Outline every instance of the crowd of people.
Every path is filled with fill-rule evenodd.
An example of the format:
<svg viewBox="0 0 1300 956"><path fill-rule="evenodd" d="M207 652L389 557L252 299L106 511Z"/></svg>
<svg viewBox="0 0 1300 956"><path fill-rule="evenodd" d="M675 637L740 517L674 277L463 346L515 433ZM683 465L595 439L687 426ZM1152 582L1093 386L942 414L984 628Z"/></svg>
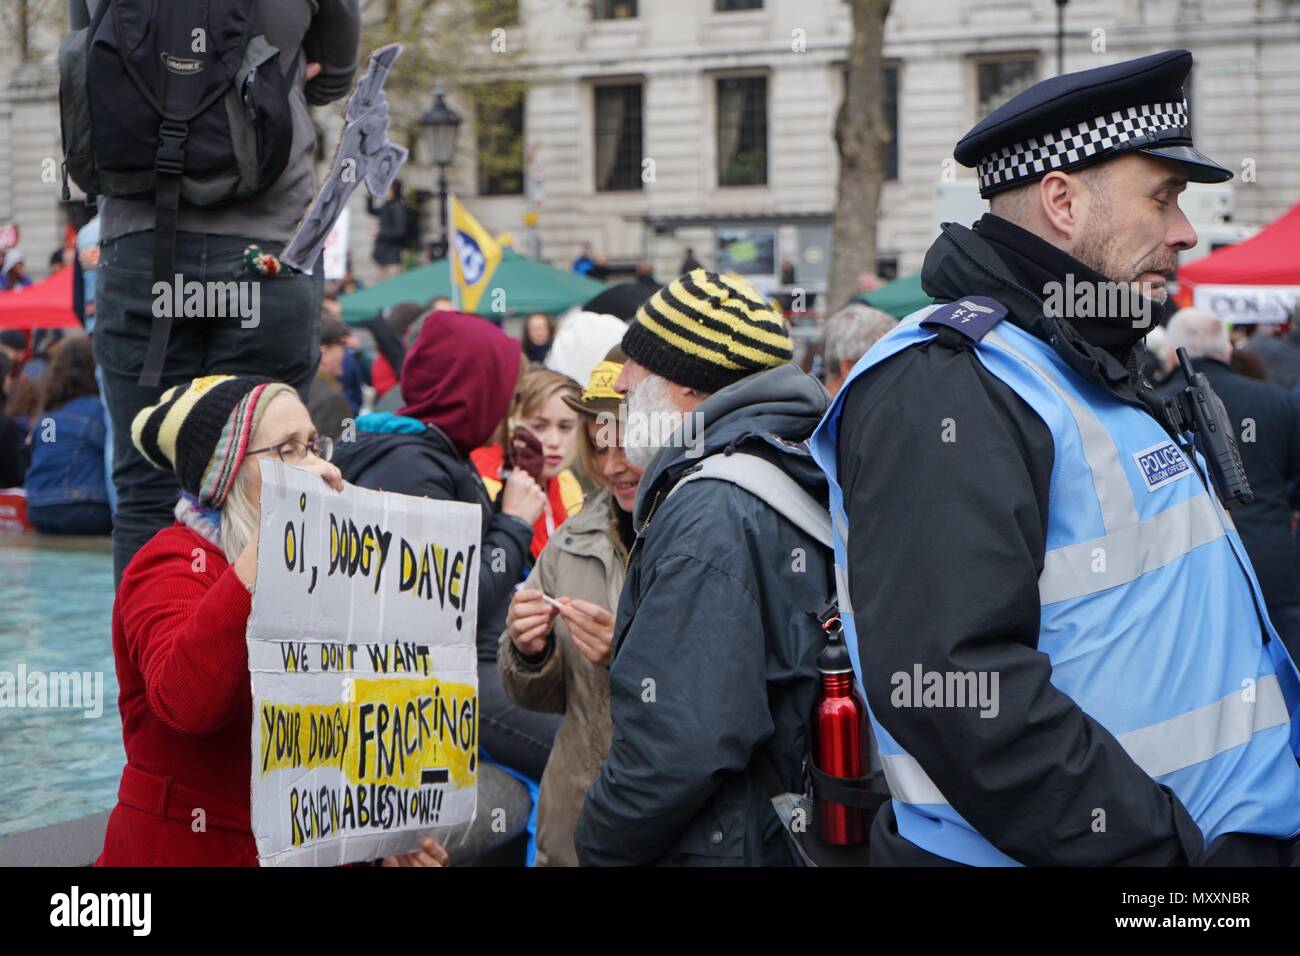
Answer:
<svg viewBox="0 0 1300 956"><path fill-rule="evenodd" d="M484 515L482 548L506 560L480 566L478 650L483 754L538 783L536 864L718 863L783 864L792 860L782 828L766 811L769 771L790 791L800 788L823 634L813 610L836 595L830 554L767 505L721 482L708 483L661 512L662 500L702 456L743 450L775 463L817 499L827 500L826 478L802 448L862 357L898 324L887 314L855 301L827 318L815 349L797 361L782 311L741 279L696 269L661 288L630 282L561 317L528 315L518 339L440 299L399 304L356 329L324 313L319 324L319 361L305 391L264 376L234 372L200 377L168 388L133 418L127 433L137 454L180 487L172 513L127 560L112 617L129 763L101 863L254 863L246 786L236 785L246 761L248 676L241 640L256 574L258 483L255 456L266 453L318 473L326 482L479 505ZM1260 331L1235 345L1224 322L1201 310L1183 309L1146 340L1150 376L1170 395L1179 388L1175 350L1185 347L1210 377L1233 419L1258 421L1264 440L1240 445L1258 500L1235 516L1277 631L1294 654L1300 622L1300 559L1292 526L1300 467L1300 397L1234 360L1259 350L1279 369L1300 358L1291 336ZM5 484L25 484L31 521L40 533L106 534L113 526L104 447L109 419L99 394L90 335L61 335L31 355L25 337L5 333ZM215 841L196 836L178 819L157 819L150 768L166 769L221 812ZM627 415L669 422L661 439L627 443ZM450 859L436 840L389 865L443 865ZM198 576L187 571L193 547L206 542L223 555ZM660 447L696 415L702 446ZM199 741L181 751L164 743L175 732ZM795 552L811 556L798 576L786 567ZM645 680L655 686L654 707L645 706Z"/></svg>
<svg viewBox="0 0 1300 956"><path fill-rule="evenodd" d="M27 521L39 534L109 535L114 494L107 450L106 414L96 379L94 358L89 338L85 334L50 336L7 330L0 334L0 488L23 488Z"/></svg>
<svg viewBox="0 0 1300 956"><path fill-rule="evenodd" d="M1215 316L1185 309L1149 340L1157 373L1185 346L1219 390L1231 421L1255 421L1259 439L1240 442L1257 496L1231 526L1137 354L1147 328L1050 316L1038 291L1062 275L1132 284L1165 271L1196 238L1176 202L1189 177L1220 182L1227 171L1170 134L1150 151L1097 152L1076 169L986 166L1025 138L1090 118L1092 88L1105 85L1119 106L1151 84L1175 101L1191 62L1180 51L1044 83L1014 99L958 145L957 159L980 170L992 210L970 229L946 223L922 276L937 304L903 322L860 303L833 312L813 353L799 357L782 307L739 276L705 269L687 248L679 275L661 284L648 267L561 316L526 315L519 338L445 300L401 303L353 328L319 275L266 269L310 203L314 138L305 106L342 98L357 68L357 0L262 5L267 35L297 88L290 165L269 191L213 214L181 205L174 254L179 275L260 283L261 322L178 315L160 336L144 282L156 237L149 203L101 199L93 329L40 351L7 338L6 411L0 437L24 470L33 523L48 532L112 533L117 590L111 618L127 762L99 864L256 865L250 810L251 685L245 636L257 574L262 459L272 456L325 482L471 505L482 511L477 627L480 807L502 768L538 783L536 857L538 865L792 865L802 854L785 798L832 792L816 768L814 713L837 620L871 710L859 785L885 807L869 821L872 863L1155 863L1296 861L1300 775L1289 749L1300 625L1300 573L1290 501L1300 477L1300 398L1273 384L1248 381L1239 356L1257 354L1269 376L1300 371L1300 347L1289 337L1250 339L1237 350ZM1001 676L991 713L898 699L895 679L912 671ZM375 261L392 271L407 246L397 184L380 207ZM460 831L382 861L389 866L441 866L473 856ZM1228 733L1197 725L1180 738L1181 718L1214 707ZM584 244L572 270L600 278L609 264ZM141 377L148 342L163 343L161 382ZM1235 703L1242 675L1261 695L1247 702ZM191 808L206 808L206 829L191 827ZM1183 639L1197 626L1201 644L1188 656Z"/></svg>

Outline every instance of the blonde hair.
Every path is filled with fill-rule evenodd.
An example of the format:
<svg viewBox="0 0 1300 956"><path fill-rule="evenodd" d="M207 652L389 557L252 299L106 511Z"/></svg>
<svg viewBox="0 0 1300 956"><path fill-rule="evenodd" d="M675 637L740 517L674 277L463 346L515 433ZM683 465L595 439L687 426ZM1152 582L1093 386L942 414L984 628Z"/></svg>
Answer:
<svg viewBox="0 0 1300 956"><path fill-rule="evenodd" d="M252 482L251 470L258 466L253 458L245 458L220 510L221 520L221 544L228 561L232 563L236 560L256 532L260 518L260 502L253 502L249 487ZM275 402L286 396L298 397L291 391L282 391L272 396L266 404L267 409ZM256 432L250 438L250 446L259 438Z"/></svg>
<svg viewBox="0 0 1300 956"><path fill-rule="evenodd" d="M234 563L256 531L260 517L260 506L253 503L248 487L251 482L250 472L241 469L220 510L221 520L221 545L228 561ZM245 465L253 464L250 459L245 459Z"/></svg>
<svg viewBox="0 0 1300 956"><path fill-rule="evenodd" d="M612 411L604 411L597 415L579 414L581 428L577 443L577 465L586 476L599 487L605 489L612 487L610 483L597 467L595 445L590 435L589 426L594 424L600 429L613 429L616 444L618 444L618 414Z"/></svg>
<svg viewBox="0 0 1300 956"><path fill-rule="evenodd" d="M563 374L544 368L529 368L521 377L506 417L499 430L498 440L505 447L509 439L509 426L513 420L517 425L520 419L527 417L528 413L538 409L557 393L566 391L576 399L581 396L581 388L574 380Z"/></svg>

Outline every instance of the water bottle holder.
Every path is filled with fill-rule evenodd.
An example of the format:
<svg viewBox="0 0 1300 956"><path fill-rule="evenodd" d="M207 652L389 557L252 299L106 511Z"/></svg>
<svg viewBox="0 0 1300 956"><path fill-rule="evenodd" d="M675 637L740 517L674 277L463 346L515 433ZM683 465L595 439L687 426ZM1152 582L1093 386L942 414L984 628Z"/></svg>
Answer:
<svg viewBox="0 0 1300 956"><path fill-rule="evenodd" d="M807 767L812 793L817 798L848 807L873 811L890 798L883 779L883 773L878 771L859 778L848 778L833 776L822 771L810 762Z"/></svg>

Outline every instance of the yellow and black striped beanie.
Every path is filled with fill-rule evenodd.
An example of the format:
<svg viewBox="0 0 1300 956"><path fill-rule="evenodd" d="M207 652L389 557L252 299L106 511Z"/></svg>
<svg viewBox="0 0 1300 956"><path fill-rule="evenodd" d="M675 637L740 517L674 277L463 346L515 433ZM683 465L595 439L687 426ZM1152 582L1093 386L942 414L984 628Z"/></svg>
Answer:
<svg viewBox="0 0 1300 956"><path fill-rule="evenodd" d="M131 436L136 449L157 468L174 471L181 486L210 508L221 508L243 461L252 436L271 399L282 393L297 394L291 386L257 376L211 375L166 390L157 405L143 408L132 421Z"/></svg>
<svg viewBox="0 0 1300 956"><path fill-rule="evenodd" d="M706 392L715 392L755 372L777 367L791 361L794 352L783 318L755 289L736 275L718 275L699 268L684 275L658 291L640 307L621 344L628 358L670 381Z"/></svg>

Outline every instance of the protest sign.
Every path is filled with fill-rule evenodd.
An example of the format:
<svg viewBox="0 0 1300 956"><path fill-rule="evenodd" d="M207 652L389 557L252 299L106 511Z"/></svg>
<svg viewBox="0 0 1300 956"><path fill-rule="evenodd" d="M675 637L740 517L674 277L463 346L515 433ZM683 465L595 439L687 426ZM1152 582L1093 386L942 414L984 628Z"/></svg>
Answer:
<svg viewBox="0 0 1300 956"><path fill-rule="evenodd" d="M408 150L388 140L389 108L383 86L391 67L402 51L402 44L389 44L374 51L370 56L367 68L348 102L345 123L331 167L317 196L280 256L281 262L310 275L317 257L334 225L358 183L364 181L372 197L382 198L408 156Z"/></svg>
<svg viewBox="0 0 1300 956"><path fill-rule="evenodd" d="M252 825L261 865L338 865L414 850L425 833L473 819L476 801L478 711L476 645L481 510L477 506L383 493L348 486L336 493L313 473L264 458L257 576L247 636L253 697L252 770Z"/></svg>

